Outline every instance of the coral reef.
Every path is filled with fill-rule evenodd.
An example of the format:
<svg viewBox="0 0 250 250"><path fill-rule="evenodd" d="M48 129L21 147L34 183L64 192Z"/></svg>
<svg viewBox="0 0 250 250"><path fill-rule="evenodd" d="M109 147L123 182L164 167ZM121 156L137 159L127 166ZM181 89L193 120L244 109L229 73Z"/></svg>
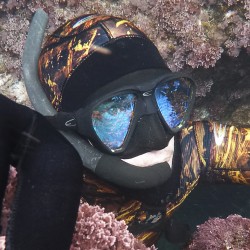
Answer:
<svg viewBox="0 0 250 250"><path fill-rule="evenodd" d="M239 215L229 215L226 219L216 218L212 218L207 221L203 224L199 226L197 230L193 236L193 240L187 250L210 250L217 249L215 250L231 249L244 250L248 250L250 245L250 219L244 218Z"/></svg>
<svg viewBox="0 0 250 250"><path fill-rule="evenodd" d="M164 0L144 1L140 0L100 1L92 1L88 0L80 2L75 0L33 1L24 0L20 1L14 0L8 0L1 3L0 7L2 23L0 29L1 40L0 47L3 52L7 52L18 57L22 49L23 43L27 28L33 12L39 7L49 11L50 20L48 30L49 32L69 18L88 12L97 12L105 14L121 15L131 20L145 32L156 44L171 70L176 71L183 68L188 65L194 68L201 66L207 68L215 65L216 61L220 58L223 51L232 56L237 56L243 47L249 50L250 42L250 4L249 0L243 0L239 1L233 0L213 1L197 0L193 1L185 0ZM7 63L8 68L14 67L15 68L19 67L17 62L11 64Z"/></svg>
<svg viewBox="0 0 250 250"><path fill-rule="evenodd" d="M91 206L86 203L82 203L79 207L77 220L70 250L80 250L84 249L93 250L107 250L105 249L114 250L156 250L155 246L147 247L138 240L128 231L127 226L124 221L116 221L114 213L105 213L103 208L96 206ZM0 250L4 250L6 228L10 214L11 206L13 199L17 182L17 173L13 167L10 168L9 179L5 194L1 222L2 230L0 238Z"/></svg>

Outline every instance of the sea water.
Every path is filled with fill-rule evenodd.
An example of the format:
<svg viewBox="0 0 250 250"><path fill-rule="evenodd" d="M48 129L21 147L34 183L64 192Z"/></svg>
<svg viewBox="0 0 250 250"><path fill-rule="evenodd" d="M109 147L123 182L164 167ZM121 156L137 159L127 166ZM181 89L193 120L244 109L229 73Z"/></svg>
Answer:
<svg viewBox="0 0 250 250"><path fill-rule="evenodd" d="M173 215L173 220L179 223L187 224L190 228L191 232L193 232L197 229L197 225L203 224L207 220L214 217L225 218L232 214L237 214L243 217L250 218L250 187L248 186L236 184L216 184L200 183L193 191L190 195L176 211ZM158 250L180 250L184 248L182 244L172 244L166 240L164 234L157 243Z"/></svg>

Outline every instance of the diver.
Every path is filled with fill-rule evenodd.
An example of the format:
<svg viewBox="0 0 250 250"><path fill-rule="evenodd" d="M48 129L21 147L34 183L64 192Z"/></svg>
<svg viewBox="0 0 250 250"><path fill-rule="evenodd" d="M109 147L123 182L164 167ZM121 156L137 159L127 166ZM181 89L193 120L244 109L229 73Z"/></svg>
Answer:
<svg viewBox="0 0 250 250"><path fill-rule="evenodd" d="M172 73L166 66L156 47L143 32L130 22L121 18L97 14L85 15L68 21L48 37L40 54L40 46L44 29L44 12L38 11L31 25L23 60L23 67L26 87L35 110L15 103L0 94L0 197L2 201L10 165L16 166L18 173L18 184L7 232L6 249L41 250L69 249L80 201L104 207L107 212L114 212L118 220L124 220L132 233L147 245L153 245L165 229L167 221L175 210L195 187L201 177L205 179L213 176L213 181L226 181L236 183L249 184L249 151L250 129L231 126L222 126L209 122L190 122L189 118L194 104L195 90L195 83L190 76L179 73Z"/></svg>

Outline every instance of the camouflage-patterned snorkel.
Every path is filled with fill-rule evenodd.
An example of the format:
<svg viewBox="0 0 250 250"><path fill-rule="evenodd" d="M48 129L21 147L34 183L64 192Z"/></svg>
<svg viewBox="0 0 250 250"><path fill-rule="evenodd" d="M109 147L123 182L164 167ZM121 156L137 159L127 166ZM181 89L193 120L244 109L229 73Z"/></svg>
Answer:
<svg viewBox="0 0 250 250"><path fill-rule="evenodd" d="M110 182L124 187L136 189L143 189L157 186L167 181L171 173L171 170L169 166L163 163L157 164L151 167L143 168L134 166L122 161L119 157L104 154L93 147L75 133L71 132L60 131L63 136L70 142L80 155L83 165L102 178ZM54 116L57 112L48 100L39 80L38 75L38 61L41 49L42 42L48 19L48 15L41 9L38 9L34 16L30 26L27 39L25 45L22 61L24 78L27 91L32 104L36 110L45 116Z"/></svg>

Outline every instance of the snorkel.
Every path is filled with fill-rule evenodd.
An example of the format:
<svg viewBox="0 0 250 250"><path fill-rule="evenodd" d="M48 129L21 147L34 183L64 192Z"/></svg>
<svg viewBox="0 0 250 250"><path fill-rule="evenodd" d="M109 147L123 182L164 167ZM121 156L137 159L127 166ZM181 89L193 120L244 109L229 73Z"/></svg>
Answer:
<svg viewBox="0 0 250 250"><path fill-rule="evenodd" d="M143 189L155 187L167 181L171 174L171 170L169 165L166 162L160 163L150 167L140 167L134 166L123 161L118 157L102 153L88 143L79 135L71 131L59 131L72 145L76 150L81 158L83 166L90 170L98 176L105 180L117 185L128 188L137 189ZM57 114L57 112L49 101L41 85L38 75L38 59L40 54L42 42L48 19L48 15L42 10L38 9L33 18L30 26L27 39L25 45L22 61L25 84L30 100L36 111L45 116L53 116Z"/></svg>

